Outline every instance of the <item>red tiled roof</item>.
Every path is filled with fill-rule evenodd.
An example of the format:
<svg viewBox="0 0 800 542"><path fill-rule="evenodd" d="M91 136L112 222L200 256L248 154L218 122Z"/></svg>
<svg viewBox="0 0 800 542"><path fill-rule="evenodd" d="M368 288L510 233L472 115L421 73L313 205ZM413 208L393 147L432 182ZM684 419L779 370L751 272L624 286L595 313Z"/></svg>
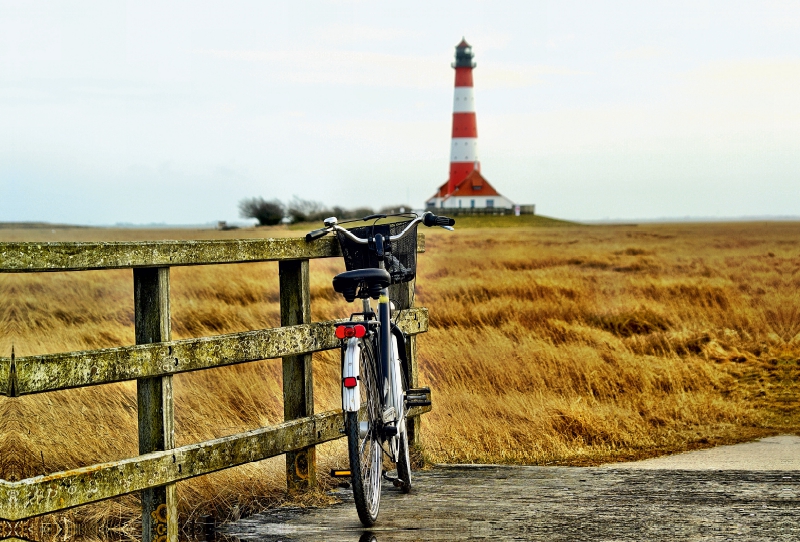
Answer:
<svg viewBox="0 0 800 542"><path fill-rule="evenodd" d="M498 196L500 195L477 170L473 170L468 176L457 185L454 191L450 196L452 197L457 196L465 197L466 196Z"/></svg>
<svg viewBox="0 0 800 542"><path fill-rule="evenodd" d="M444 184L439 187L437 191L432 197L433 198L444 198L447 194L448 181L445 181Z"/></svg>
<svg viewBox="0 0 800 542"><path fill-rule="evenodd" d="M446 182L440 186L435 194L429 199L436 198L445 198L459 196L463 197L472 196L501 196L487 180L477 170L473 170L470 174L457 185L453 193L448 196L447 192L448 182Z"/></svg>

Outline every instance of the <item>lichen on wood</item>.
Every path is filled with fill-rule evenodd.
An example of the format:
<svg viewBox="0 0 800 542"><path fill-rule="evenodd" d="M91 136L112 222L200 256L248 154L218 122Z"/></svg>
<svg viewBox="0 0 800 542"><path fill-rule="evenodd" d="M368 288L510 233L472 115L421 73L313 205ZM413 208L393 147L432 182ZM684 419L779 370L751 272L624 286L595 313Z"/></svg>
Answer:
<svg viewBox="0 0 800 542"><path fill-rule="evenodd" d="M164 451L154 452L136 457L12 482L0 481L0 518L13 521L66 509L190 478L246 463L264 459L342 437L340 432L343 422L341 410L337 410L239 434Z"/></svg>
<svg viewBox="0 0 800 542"><path fill-rule="evenodd" d="M309 353L338 347L340 343L333 333L336 320L285 327L158 343L95 350L20 357L16 359L16 395L20 395L171 374L245 362ZM401 311L397 324L404 332L412 334L428 331L428 312L424 307ZM0 373L0 389L7 390L9 386L7 373Z"/></svg>
<svg viewBox="0 0 800 542"><path fill-rule="evenodd" d="M7 396L12 396L16 390L15 382L12 382L12 373L11 369L12 363L12 358L0 357L0 395Z"/></svg>
<svg viewBox="0 0 800 542"><path fill-rule="evenodd" d="M338 242L333 235L309 242L302 238L166 241L104 242L8 242L0 243L0 272L29 272L68 271L146 267L164 267L322 258L341 256ZM424 252L424 235L418 234L418 252Z"/></svg>

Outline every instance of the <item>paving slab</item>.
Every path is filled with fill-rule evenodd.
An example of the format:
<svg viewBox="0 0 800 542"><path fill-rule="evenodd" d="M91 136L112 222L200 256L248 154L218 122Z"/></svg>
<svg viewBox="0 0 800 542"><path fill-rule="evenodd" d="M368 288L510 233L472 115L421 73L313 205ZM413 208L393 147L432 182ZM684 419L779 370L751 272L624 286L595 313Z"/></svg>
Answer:
<svg viewBox="0 0 800 542"><path fill-rule="evenodd" d="M343 503L322 509L304 510L280 509L253 516L223 527L224 534L246 541L330 541L376 542L430 540L523 540L546 541L603 540L719 540L800 541L800 468L787 468L798 463L800 456L782 456L790 450L800 453L796 437L776 437L760 441L760 446L740 445L729 447L716 463L706 453L704 461L680 459L679 465L705 465L705 468L651 467L651 462L641 469L619 464L591 468L512 466L442 466L415 474L413 491L407 496L385 484L378 525L366 530L358 521L350 489L339 489L335 493ZM748 446L757 456L778 449L776 461L765 459L745 464L755 468L736 469L739 446ZM671 457L691 456L710 450Z"/></svg>

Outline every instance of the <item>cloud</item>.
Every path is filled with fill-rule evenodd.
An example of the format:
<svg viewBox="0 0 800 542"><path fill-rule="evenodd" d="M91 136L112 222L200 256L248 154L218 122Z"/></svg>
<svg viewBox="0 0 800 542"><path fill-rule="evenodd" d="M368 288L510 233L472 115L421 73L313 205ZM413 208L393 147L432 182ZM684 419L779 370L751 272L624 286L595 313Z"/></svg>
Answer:
<svg viewBox="0 0 800 542"><path fill-rule="evenodd" d="M440 86L444 71L442 60L437 58L355 51L323 49L310 49L306 50L278 50L274 51L252 50L203 50L196 53L214 58L262 63L268 66L270 79L276 82L323 85L352 86L430 88Z"/></svg>
<svg viewBox="0 0 800 542"><path fill-rule="evenodd" d="M559 36L551 37L546 41L545 45L548 50L553 50L562 48L565 45L574 42L576 36L572 33L567 34Z"/></svg>
<svg viewBox="0 0 800 542"><path fill-rule="evenodd" d="M322 45L332 46L357 43L362 44L366 42L389 42L401 39L410 39L414 37L413 33L406 30L350 24L332 24L314 33L315 39Z"/></svg>
<svg viewBox="0 0 800 542"><path fill-rule="evenodd" d="M614 57L618 59L635 60L648 60L659 57L664 56L668 53L667 49L660 47L645 46L637 48L623 51L616 52Z"/></svg>
<svg viewBox="0 0 800 542"><path fill-rule="evenodd" d="M774 123L790 119L796 120L800 112L800 96L797 91L800 86L800 61L792 59L744 59L744 60L712 62L682 74L681 79L684 95L702 104L709 111L729 111L733 117L759 114L762 122L767 121Z"/></svg>
<svg viewBox="0 0 800 542"><path fill-rule="evenodd" d="M438 56L397 55L373 52L321 49L301 50L196 50L195 54L220 59L264 64L268 66L265 72L273 82L321 85L432 89L450 85L451 73L448 68L448 59ZM583 73L563 67L546 65L494 64L480 69L480 88L500 88L532 86L543 83L543 76L579 75Z"/></svg>
<svg viewBox="0 0 800 542"><path fill-rule="evenodd" d="M776 84L789 90L796 91L797 87L789 89L789 85L796 85L800 80L800 61L784 59L743 59L739 60L715 62L707 64L696 70L688 72L689 76L699 79L739 84L747 82L763 84L773 88Z"/></svg>
<svg viewBox="0 0 800 542"><path fill-rule="evenodd" d="M548 111L532 109L512 114L493 115L484 109L480 114L482 146L484 160L493 152L500 152L505 157L519 157L534 154L563 153L652 153L677 156L693 154L759 156L782 152L796 156L800 143L800 84L800 60L751 59L708 63L697 69L673 75L672 85L665 83L666 91L660 98L633 103L625 101L607 105L564 107Z"/></svg>
<svg viewBox="0 0 800 542"><path fill-rule="evenodd" d="M509 33L487 32L482 32L467 41L473 41L480 44L480 51L505 50L512 41L513 36Z"/></svg>
<svg viewBox="0 0 800 542"><path fill-rule="evenodd" d="M480 70L480 84L476 83L481 88L521 88L545 84L548 76L569 76L586 75L590 73L560 66L548 65L525 65L497 63Z"/></svg>

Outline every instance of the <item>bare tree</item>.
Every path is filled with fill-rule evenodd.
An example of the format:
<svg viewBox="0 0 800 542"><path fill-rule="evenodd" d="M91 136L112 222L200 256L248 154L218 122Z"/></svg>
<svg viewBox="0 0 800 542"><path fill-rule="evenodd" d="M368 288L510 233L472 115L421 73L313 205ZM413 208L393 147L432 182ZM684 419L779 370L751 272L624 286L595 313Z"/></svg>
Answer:
<svg viewBox="0 0 800 542"><path fill-rule="evenodd" d="M310 200L305 200L298 197L294 196L288 205L288 209L287 213L293 223L316 221L322 220L332 215L331 211L322 203Z"/></svg>
<svg viewBox="0 0 800 542"><path fill-rule="evenodd" d="M260 225L274 225L280 223L284 216L284 207L280 200L275 199L268 201L260 198L250 198L242 200L239 204L240 216L244 218L252 218L257 219Z"/></svg>

